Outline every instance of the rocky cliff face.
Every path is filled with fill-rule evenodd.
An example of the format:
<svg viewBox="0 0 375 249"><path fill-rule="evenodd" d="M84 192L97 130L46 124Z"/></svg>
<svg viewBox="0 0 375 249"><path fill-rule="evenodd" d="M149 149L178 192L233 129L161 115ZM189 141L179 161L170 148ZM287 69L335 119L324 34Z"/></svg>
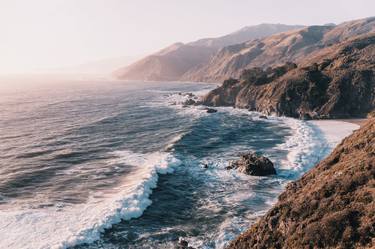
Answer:
<svg viewBox="0 0 375 249"><path fill-rule="evenodd" d="M265 68L271 66L276 66L291 61L301 64L305 63L306 58L323 49L352 38L359 35L368 34L375 31L375 17L348 22L335 26L330 25L326 26L312 26L292 31L282 33L236 45L225 47L215 54L213 58L205 64L196 66L184 74L182 80L213 82L220 82L231 77L238 78L244 69L255 67Z"/></svg>
<svg viewBox="0 0 375 249"><path fill-rule="evenodd" d="M328 157L307 173L299 180L288 185L285 192L281 194L277 203L271 210L247 231L241 235L230 244L228 249L244 249L250 248L259 249L284 248L375 248L375 119L371 119L360 129L343 141Z"/></svg>
<svg viewBox="0 0 375 249"><path fill-rule="evenodd" d="M322 49L306 58L306 65L297 65L293 63L287 63L282 66L266 69L254 68L243 71L239 79L230 79L225 81L222 86L210 92L203 100L203 104L214 106L232 106L272 114L303 118L330 118L363 117L375 109L375 34L360 37Z"/></svg>
<svg viewBox="0 0 375 249"><path fill-rule="evenodd" d="M213 55L220 49L227 46L259 38L294 29L298 29L303 26L275 24L261 24L254 26L246 27L238 31L222 37L202 39L197 41L185 44L181 43L177 43L154 54L146 57L136 62L129 66L119 69L114 73L117 78L129 80L172 81L177 80L181 80L182 75L196 66L206 64Z"/></svg>

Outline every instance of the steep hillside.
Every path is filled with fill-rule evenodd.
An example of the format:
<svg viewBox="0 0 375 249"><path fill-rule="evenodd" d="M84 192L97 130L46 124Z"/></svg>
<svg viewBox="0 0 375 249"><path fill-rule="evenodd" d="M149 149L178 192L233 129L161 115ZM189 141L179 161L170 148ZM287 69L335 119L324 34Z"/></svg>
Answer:
<svg viewBox="0 0 375 249"><path fill-rule="evenodd" d="M268 37L226 47L222 49L205 65L199 65L193 68L183 75L182 79L191 81L220 82L231 77L238 78L244 69L254 67L262 67L275 66L290 61L300 64L305 62L306 57L321 50L322 49L356 36L375 32L375 17L371 18L364 19L343 23L336 26L329 25L325 26L312 26L296 30L273 35Z"/></svg>
<svg viewBox="0 0 375 249"><path fill-rule="evenodd" d="M289 30L301 28L303 26L299 26L276 24L262 24L260 25L247 27L228 35L216 38L209 38L200 40L186 44L177 43L152 55L146 57L124 68L119 69L114 73L117 78L129 80L151 80L156 81L165 80L169 81L180 80L182 75L198 65L206 64L213 55L220 49L225 46L231 45L244 42L250 40L264 37Z"/></svg>
<svg viewBox="0 0 375 249"><path fill-rule="evenodd" d="M300 29L305 26L299 25L272 24L260 24L253 26L248 26L230 34L221 37L215 38L209 38L201 39L197 41L187 44L189 45L210 47L221 48L235 44L238 44L252 40L261 38L287 31Z"/></svg>
<svg viewBox="0 0 375 249"><path fill-rule="evenodd" d="M324 160L307 173L299 180L287 185L285 192L280 195L279 200L271 210L247 231L241 235L229 245L227 249L245 249L252 248L256 249L325 248L375 248L375 119L371 119L360 129L346 139Z"/></svg>
<svg viewBox="0 0 375 249"><path fill-rule="evenodd" d="M225 81L223 85L212 91L203 99L203 104L215 106L234 106L271 114L281 115L304 118L329 118L364 117L375 108L375 33L369 35L361 36L351 40L327 47L305 58L305 64L298 66L292 63L270 69L254 68L246 70L242 73L239 80L231 79Z"/></svg>
<svg viewBox="0 0 375 249"><path fill-rule="evenodd" d="M209 47L185 45L181 43L176 43L169 47L162 50L155 54L146 57L124 68L119 69L115 72L115 76L120 79L133 80L160 81L164 80L169 81L177 80L189 69L198 64L205 63L216 50L215 48Z"/></svg>

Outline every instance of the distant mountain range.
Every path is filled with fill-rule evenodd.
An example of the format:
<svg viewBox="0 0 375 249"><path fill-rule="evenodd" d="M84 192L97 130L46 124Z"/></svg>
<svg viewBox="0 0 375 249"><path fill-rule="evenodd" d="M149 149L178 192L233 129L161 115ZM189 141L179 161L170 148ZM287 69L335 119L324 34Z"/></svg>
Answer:
<svg viewBox="0 0 375 249"><path fill-rule="evenodd" d="M266 67L278 65L289 61L297 63L305 63L306 58L312 54L316 53L320 50L346 40L362 34L368 34L375 31L375 17L343 23L336 26L329 25L327 26L311 26L296 30L277 34L261 39L252 40L244 43L226 47L220 50L209 62L202 66L198 66L185 73L181 80L192 81L220 82L230 77L238 78L244 69L254 67Z"/></svg>
<svg viewBox="0 0 375 249"><path fill-rule="evenodd" d="M163 81L177 81L183 79L185 74L195 68L204 67L210 60L216 54L224 47L244 42L269 36L278 33L302 28L304 26L296 25L270 24L261 24L259 25L246 27L231 34L216 38L208 38L185 44L181 43L174 44L156 53L146 57L128 66L119 69L115 72L115 76L121 79L132 80Z"/></svg>
<svg viewBox="0 0 375 249"><path fill-rule="evenodd" d="M116 71L116 76L121 79L132 80L167 81L188 81L221 82L229 77L238 78L244 69L255 67L265 67L280 65L289 61L301 64L306 64L310 56L323 49L359 35L368 34L375 31L375 17L342 23L338 25L330 24L319 26L311 26L305 27L297 25L265 24L247 27L224 37L203 39L187 44L177 43L171 46L132 64Z"/></svg>

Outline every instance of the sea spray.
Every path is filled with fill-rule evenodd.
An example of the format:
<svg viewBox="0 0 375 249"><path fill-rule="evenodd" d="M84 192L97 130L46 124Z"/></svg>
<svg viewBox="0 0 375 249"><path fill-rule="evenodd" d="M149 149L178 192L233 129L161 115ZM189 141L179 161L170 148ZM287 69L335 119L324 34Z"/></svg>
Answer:
<svg viewBox="0 0 375 249"><path fill-rule="evenodd" d="M144 211L151 203L149 197L157 184L158 174L172 173L174 168L180 164L180 161L168 153L163 153L159 152L147 154L134 153L130 151L117 151L112 154L116 157L108 163L120 163L132 165L137 165L138 170L124 178L124 183L116 189L125 188L114 194L108 194L103 198L96 199L92 198L88 203L60 208L56 207L50 208L31 210L0 211L0 232L8 235L0 241L0 248L31 248L35 249L44 248L66 248L76 245L86 243L91 243L99 238L101 232L122 220L127 220L140 217ZM28 239L28 235L33 237Z"/></svg>

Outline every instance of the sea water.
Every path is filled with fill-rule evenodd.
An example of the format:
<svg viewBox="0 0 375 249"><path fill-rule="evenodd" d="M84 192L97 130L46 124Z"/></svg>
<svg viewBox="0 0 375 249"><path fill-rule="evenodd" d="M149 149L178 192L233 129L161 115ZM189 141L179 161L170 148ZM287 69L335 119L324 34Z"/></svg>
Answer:
<svg viewBox="0 0 375 249"><path fill-rule="evenodd" d="M305 122L287 118L269 117L263 120L258 113L230 108L217 108L218 113L207 113L203 106L184 106L185 93L191 92L201 96L216 85L199 83L173 83L101 81L85 81L81 82L54 82L0 89L0 248L173 248L180 238L188 241L190 246L198 248L222 248L243 231L270 208L288 182L297 178L330 151L323 137L317 129ZM268 156L275 164L278 175L266 177L248 176L225 168L231 160L238 159L239 154L250 150Z"/></svg>

